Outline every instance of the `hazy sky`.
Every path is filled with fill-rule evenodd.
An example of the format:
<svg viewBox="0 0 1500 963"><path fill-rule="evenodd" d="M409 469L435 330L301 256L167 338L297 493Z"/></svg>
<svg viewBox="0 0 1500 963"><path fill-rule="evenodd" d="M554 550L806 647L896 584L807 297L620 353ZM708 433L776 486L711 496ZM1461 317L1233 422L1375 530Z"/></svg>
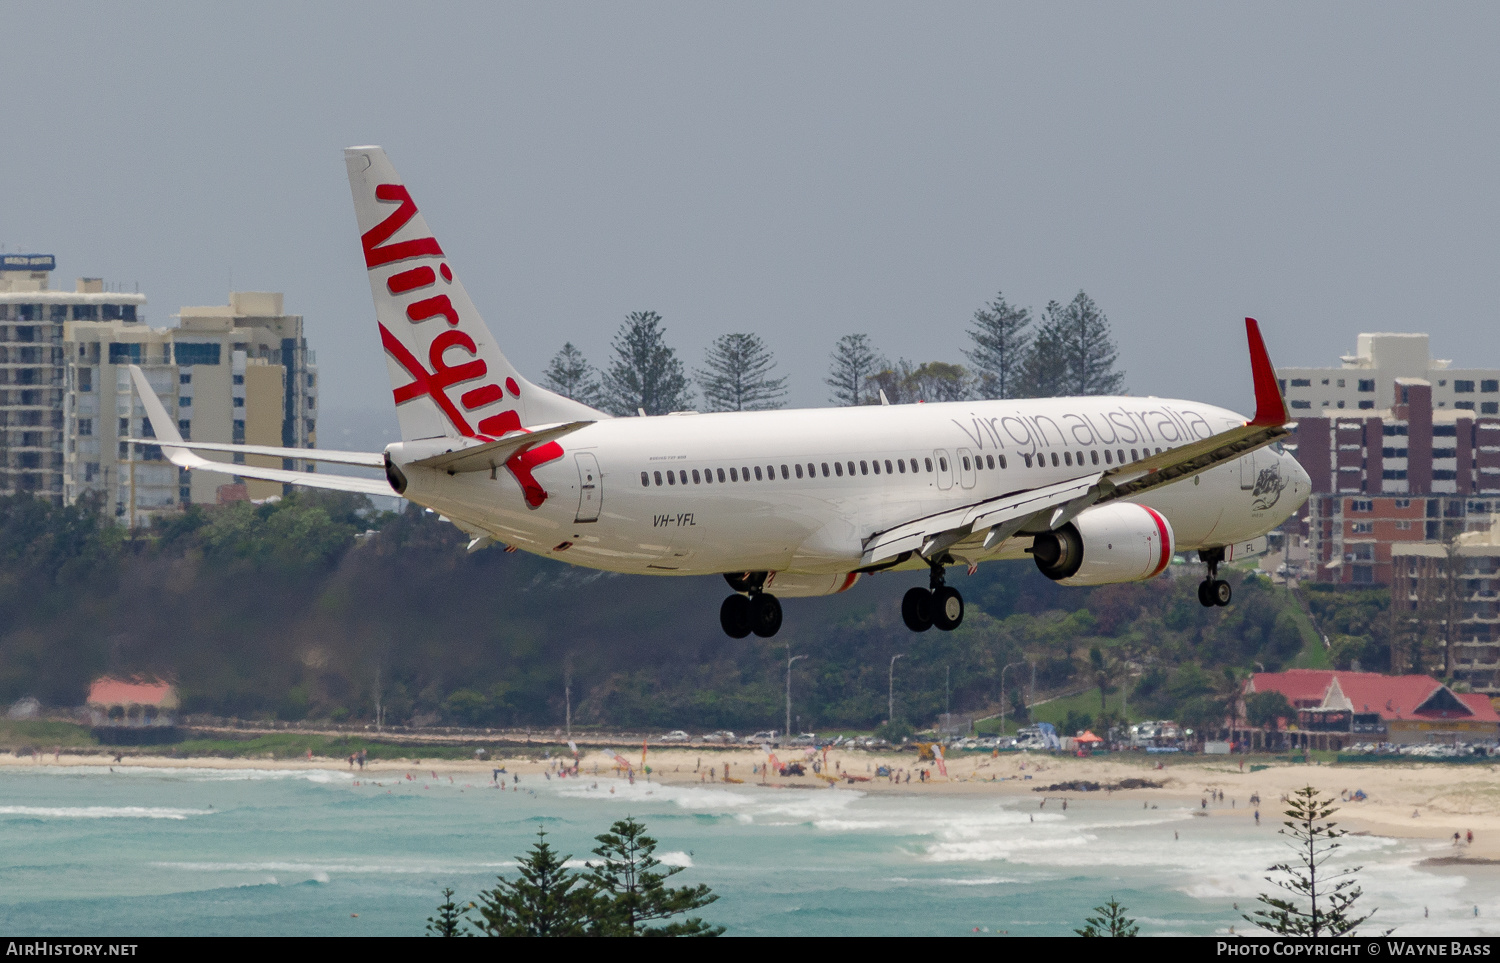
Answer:
<svg viewBox="0 0 1500 963"><path fill-rule="evenodd" d="M997 292L1035 308L1085 289L1110 316L1130 390L1252 407L1241 317L1258 316L1280 364L1334 364L1362 330L1430 330L1438 356L1500 367L1495 321L1500 8L1493 4L885 4L881 3L51 4L3 2L0 68L0 245L57 255L61 285L82 274L141 286L156 326L184 305L225 304L229 287L285 291L288 311L304 314L322 374L324 445L394 423L340 150L349 144L384 144L507 354L534 378L566 339L599 365L624 314L654 308L690 368L719 333L758 331L776 352L796 404L824 405L827 354L839 335L863 330L891 357L959 360L972 311Z"/></svg>

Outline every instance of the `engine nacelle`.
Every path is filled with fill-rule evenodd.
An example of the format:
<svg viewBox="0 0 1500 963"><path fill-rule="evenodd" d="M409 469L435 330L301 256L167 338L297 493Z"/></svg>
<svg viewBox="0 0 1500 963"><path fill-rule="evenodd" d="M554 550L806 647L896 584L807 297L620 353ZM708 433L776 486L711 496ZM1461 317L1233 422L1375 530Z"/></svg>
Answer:
<svg viewBox="0 0 1500 963"><path fill-rule="evenodd" d="M779 597L803 597L822 596L840 593L853 586L859 577L859 573L827 574L805 574L781 572L771 572L765 579L764 590Z"/></svg>
<svg viewBox="0 0 1500 963"><path fill-rule="evenodd" d="M1150 579L1163 571L1170 562L1175 548L1175 539L1169 522L1158 511L1139 504L1119 502L1089 509L1056 530L1036 536L1030 550L1040 571L1049 578L1066 585L1097 585Z"/></svg>

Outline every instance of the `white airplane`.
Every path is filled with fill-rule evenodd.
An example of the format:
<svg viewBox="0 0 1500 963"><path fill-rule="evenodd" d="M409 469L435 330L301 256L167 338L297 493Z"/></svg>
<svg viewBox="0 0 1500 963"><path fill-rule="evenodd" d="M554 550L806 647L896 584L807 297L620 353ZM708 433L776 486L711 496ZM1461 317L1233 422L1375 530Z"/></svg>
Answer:
<svg viewBox="0 0 1500 963"><path fill-rule="evenodd" d="M1071 586L1146 580L1165 570L1175 552L1196 550L1209 569L1198 595L1204 606L1229 604L1231 589L1216 571L1233 547L1270 532L1306 501L1310 479L1279 443L1289 417L1255 320L1246 319L1256 406L1254 418L1191 401L1130 397L1080 397L614 418L524 379L502 353L381 147L354 147L344 152L402 439L380 454L186 442L138 367L131 370L156 438L134 440L155 445L178 467L336 490L399 496L439 513L471 537L471 551L497 542L578 566L631 574L724 576L733 590L720 607L721 626L733 638L776 635L783 619L778 597L820 596L846 591L861 575L884 571L926 571L928 583L905 592L901 613L910 630L953 629L964 619L964 599L944 578L946 567L1030 556L1044 576ZM387 481L212 461L197 450L384 468Z"/></svg>

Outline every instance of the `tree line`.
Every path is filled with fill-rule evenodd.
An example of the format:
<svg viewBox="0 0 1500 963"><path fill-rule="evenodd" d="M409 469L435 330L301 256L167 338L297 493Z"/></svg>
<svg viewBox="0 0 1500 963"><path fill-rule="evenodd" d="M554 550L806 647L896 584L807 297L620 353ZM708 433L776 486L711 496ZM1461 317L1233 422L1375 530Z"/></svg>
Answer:
<svg viewBox="0 0 1500 963"><path fill-rule="evenodd" d="M1106 314L1081 290L1067 305L1053 300L1034 318L1032 309L1014 306L1001 293L974 312L968 332L967 364L937 360L918 363L901 358L894 361L881 354L866 333L841 336L831 352L826 380L831 403L845 406L898 403L1117 394L1124 392L1124 375ZM654 311L630 312L611 342L608 362L601 371L571 342L566 342L546 367L542 384L550 390L618 416L657 415L693 408L700 400L708 411L768 410L784 406L788 377L777 375L774 354L759 335L746 332L719 335L706 350L702 365L691 373L667 340L663 318Z"/></svg>

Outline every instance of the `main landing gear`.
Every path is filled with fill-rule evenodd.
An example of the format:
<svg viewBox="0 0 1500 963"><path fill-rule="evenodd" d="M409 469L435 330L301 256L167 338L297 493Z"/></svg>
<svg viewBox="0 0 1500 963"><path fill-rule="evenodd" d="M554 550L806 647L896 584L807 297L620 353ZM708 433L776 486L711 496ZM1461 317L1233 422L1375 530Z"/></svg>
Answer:
<svg viewBox="0 0 1500 963"><path fill-rule="evenodd" d="M934 626L944 631L951 631L961 624L964 614L964 601L959 591L945 584L943 562L929 562L931 568L929 589L914 587L905 594L902 603L902 617L907 627L914 632L922 632Z"/></svg>
<svg viewBox="0 0 1500 963"><path fill-rule="evenodd" d="M735 592L723 601L720 612L721 627L728 636L735 639L744 638L752 633L760 637L769 638L776 635L782 624L782 611L778 598L763 591L765 573L725 574L726 581Z"/></svg>
<svg viewBox="0 0 1500 963"><path fill-rule="evenodd" d="M1228 606L1232 597L1232 589L1228 582L1217 577L1218 566L1224 561L1224 548L1199 550L1199 558L1208 565L1208 577L1198 586L1198 599L1203 607Z"/></svg>

